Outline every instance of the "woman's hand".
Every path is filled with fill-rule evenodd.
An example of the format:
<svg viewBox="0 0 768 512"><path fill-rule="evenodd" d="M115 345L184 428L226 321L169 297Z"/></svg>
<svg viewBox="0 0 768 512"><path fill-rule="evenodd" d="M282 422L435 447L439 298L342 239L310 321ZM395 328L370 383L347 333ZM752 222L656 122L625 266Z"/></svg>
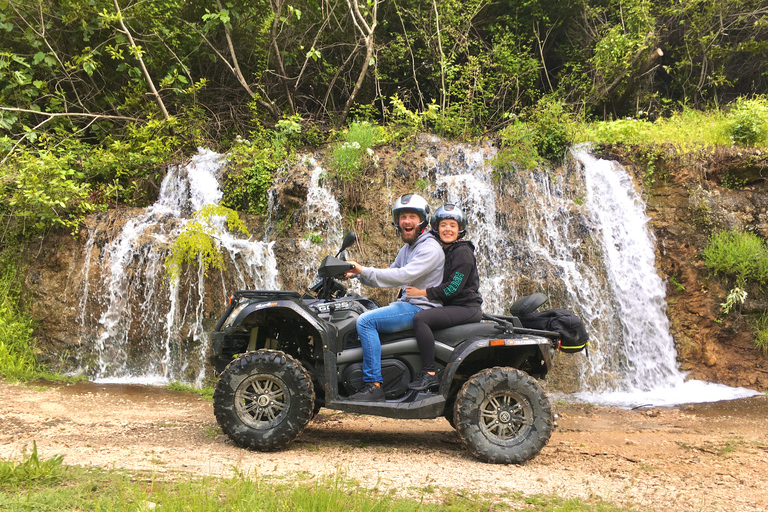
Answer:
<svg viewBox="0 0 768 512"><path fill-rule="evenodd" d="M419 296L423 297L427 297L426 290L418 289L414 287L410 286L406 286L405 291L406 289L406 296L413 297Z"/></svg>

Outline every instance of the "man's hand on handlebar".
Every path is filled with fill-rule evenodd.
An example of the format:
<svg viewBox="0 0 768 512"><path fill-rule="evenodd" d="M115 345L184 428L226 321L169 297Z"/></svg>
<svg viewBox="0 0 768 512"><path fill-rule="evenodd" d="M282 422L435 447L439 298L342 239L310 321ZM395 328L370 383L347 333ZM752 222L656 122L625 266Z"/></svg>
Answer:
<svg viewBox="0 0 768 512"><path fill-rule="evenodd" d="M354 277L352 276L357 275L361 274L362 270L362 266L358 263L354 261L349 260L345 262L349 264L353 267L344 274L345 277Z"/></svg>

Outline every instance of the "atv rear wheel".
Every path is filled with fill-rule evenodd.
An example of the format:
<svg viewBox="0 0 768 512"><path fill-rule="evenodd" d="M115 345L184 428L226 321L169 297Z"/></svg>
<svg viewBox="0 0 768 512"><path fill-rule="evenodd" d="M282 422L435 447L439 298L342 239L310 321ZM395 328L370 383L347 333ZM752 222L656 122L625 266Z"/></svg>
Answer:
<svg viewBox="0 0 768 512"><path fill-rule="evenodd" d="M457 397L454 408L454 420L458 434L471 453L485 462L509 464L519 464L537 455L550 439L553 423L550 403L546 395L535 379L518 369L497 367L484 370L471 377L462 387Z"/></svg>
<svg viewBox="0 0 768 512"><path fill-rule="evenodd" d="M273 350L260 350L244 354L230 363L222 373L214 391L214 414L223 431L239 446L262 451L280 450L297 437L313 416L314 392L311 377L301 364L292 357L282 352Z"/></svg>

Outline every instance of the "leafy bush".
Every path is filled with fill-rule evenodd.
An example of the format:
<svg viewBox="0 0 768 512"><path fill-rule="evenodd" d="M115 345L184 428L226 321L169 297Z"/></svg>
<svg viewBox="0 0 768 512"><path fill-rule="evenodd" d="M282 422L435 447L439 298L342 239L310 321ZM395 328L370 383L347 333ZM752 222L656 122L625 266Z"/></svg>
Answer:
<svg viewBox="0 0 768 512"><path fill-rule="evenodd" d="M21 289L17 262L4 255L0 260L0 375L9 380L27 380L36 375L40 369L33 350L33 322L31 317L19 307L19 298Z"/></svg>
<svg viewBox="0 0 768 512"><path fill-rule="evenodd" d="M539 156L549 160L557 160L562 159L566 151L573 141L573 126L568 113L561 102L543 97L529 115L534 132L533 141Z"/></svg>
<svg viewBox="0 0 768 512"><path fill-rule="evenodd" d="M0 211L5 210L13 232L25 235L39 233L53 226L63 226L75 230L85 214L95 210L95 206L88 200L91 189L90 185L84 182L84 174L74 169L63 159L51 153L46 152L38 156L28 153L21 153L1 168L0 175L5 189L0 204Z"/></svg>
<svg viewBox="0 0 768 512"><path fill-rule="evenodd" d="M717 274L720 273L735 277L739 286L743 286L748 282L754 282L760 284L768 283L768 248L764 240L753 234L747 232L729 231L722 231L713 235L704 251L704 263Z"/></svg>
<svg viewBox="0 0 768 512"><path fill-rule="evenodd" d="M298 119L292 118L281 120L278 125L279 131L271 132L261 130L250 133L251 141L238 136L229 153L230 161L234 164L226 175L223 187L224 194L220 204L237 210L260 215L265 212L268 204L267 193L273 183L275 173L290 157L293 151L293 143L302 129Z"/></svg>
<svg viewBox="0 0 768 512"><path fill-rule="evenodd" d="M764 97L759 96L753 99L738 98L734 103L728 115L729 120L728 133L732 140L736 143L742 145L756 145L768 141L768 100Z"/></svg>
<svg viewBox="0 0 768 512"><path fill-rule="evenodd" d="M513 173L518 165L524 169L533 169L541 162L535 145L536 141L536 135L534 129L516 119L513 123L505 127L500 133L500 148L492 162L494 167L494 177L498 179L501 175Z"/></svg>
<svg viewBox="0 0 768 512"><path fill-rule="evenodd" d="M170 252L165 260L166 272L172 279L178 277L184 265L192 263L199 260L206 272L209 268L224 269L224 264L223 256L215 237L220 234L220 229L217 225L216 218L223 218L230 233L240 233L249 237L248 230L235 211L222 206L207 205L195 214L195 220L189 223L175 241Z"/></svg>
<svg viewBox="0 0 768 512"><path fill-rule="evenodd" d="M369 166L376 166L378 159L373 153L373 148L384 141L383 131L379 126L366 122L353 122L342 135L343 141L338 143L332 150L331 163L335 176L343 181L348 182L357 180Z"/></svg>

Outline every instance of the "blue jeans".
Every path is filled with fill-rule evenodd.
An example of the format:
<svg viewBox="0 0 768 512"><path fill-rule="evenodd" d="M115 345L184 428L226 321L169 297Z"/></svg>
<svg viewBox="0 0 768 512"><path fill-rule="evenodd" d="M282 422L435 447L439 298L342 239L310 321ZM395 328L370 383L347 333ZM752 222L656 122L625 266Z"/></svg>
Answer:
<svg viewBox="0 0 768 512"><path fill-rule="evenodd" d="M413 327L413 316L422 309L404 301L396 301L384 307L363 313L357 320L356 324L363 351L363 382L383 382L381 370L381 344L378 332L389 333L410 329Z"/></svg>

